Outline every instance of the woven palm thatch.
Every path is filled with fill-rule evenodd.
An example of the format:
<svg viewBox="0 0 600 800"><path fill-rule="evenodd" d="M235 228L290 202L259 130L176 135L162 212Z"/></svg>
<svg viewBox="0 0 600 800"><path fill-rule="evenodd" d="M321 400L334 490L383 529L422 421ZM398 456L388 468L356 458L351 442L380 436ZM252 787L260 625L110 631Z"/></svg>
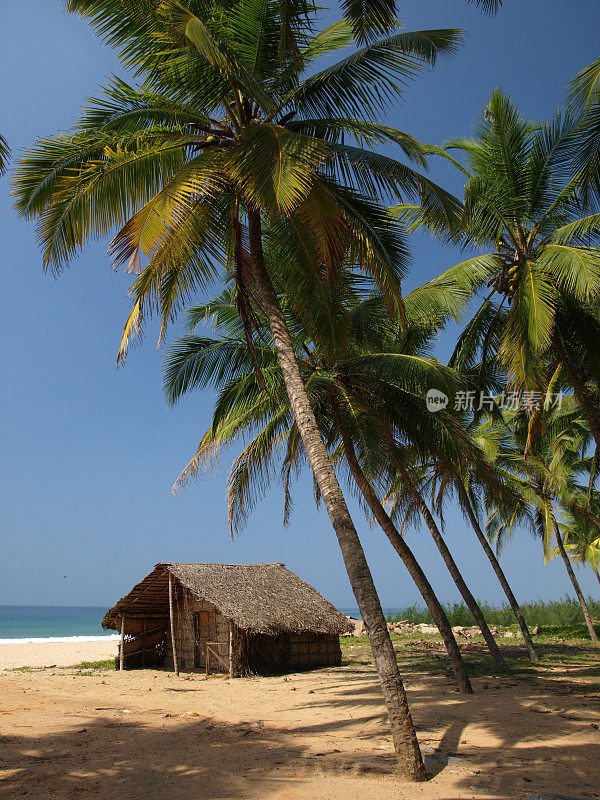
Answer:
<svg viewBox="0 0 600 800"><path fill-rule="evenodd" d="M172 575L180 586L212 604L239 628L251 634L277 635L283 633L302 633L307 632L338 635L348 632L348 622L345 616L308 584L281 564L226 565L222 564L173 563L156 565L153 571L127 595L108 611L102 622L103 627L119 630L121 615L168 615L168 575Z"/></svg>

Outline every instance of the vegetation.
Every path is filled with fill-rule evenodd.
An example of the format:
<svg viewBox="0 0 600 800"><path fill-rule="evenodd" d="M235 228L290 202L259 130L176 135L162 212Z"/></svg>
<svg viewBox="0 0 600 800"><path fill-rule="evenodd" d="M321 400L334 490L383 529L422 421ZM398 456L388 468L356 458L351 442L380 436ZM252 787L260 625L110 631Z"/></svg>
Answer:
<svg viewBox="0 0 600 800"><path fill-rule="evenodd" d="M528 625L531 628L538 626L545 632L550 628L555 629L572 627L579 625L585 632L581 638L588 638L587 632L581 622L581 610L577 599L566 597L559 601L537 601L521 603L521 609ZM514 626L515 620L509 605L493 606L483 600L478 602L489 625L508 627ZM387 615L388 622L408 620L412 623L432 623L433 621L428 610L416 605L412 605ZM453 626L472 626L476 624L467 607L462 603L443 604L446 615ZM596 624L600 626L600 601L595 601L590 597L587 602Z"/></svg>
<svg viewBox="0 0 600 800"><path fill-rule="evenodd" d="M368 38L373 31L384 32L395 24L399 3L393 0L356 0L342 0L341 5L345 15L351 20L356 34L359 39ZM494 14L502 4L502 0L467 0L467 2L477 4L486 14ZM282 3L290 3L290 0L282 0Z"/></svg>
<svg viewBox="0 0 600 800"><path fill-rule="evenodd" d="M130 291L133 305L123 336L119 357L124 359L131 336L141 333L144 317L156 306L162 317L162 333L180 306L226 270L234 275L237 305L250 353L254 355L254 319L258 310L266 319L300 435L317 484L332 523L359 608L368 626L400 768L407 777L422 781L426 776L403 685L371 573L302 381L289 331L265 256L267 243L274 242L287 266L286 299L301 319L316 311L329 322L334 340L339 313L330 290L347 257L374 282L391 309L398 308L407 252L400 229L382 204L382 197L412 195L435 214L453 215L454 199L407 165L366 148L380 141L395 145L401 154L423 166L425 149L409 135L374 121L400 93L402 84L423 65L434 63L439 54L454 52L461 38L457 30L395 32L369 42L352 55L318 71L313 62L354 42L352 25L344 19L315 35L306 7L287 6L283 16L277 1L204 4L190 0L187 7L168 0L157 5L91 0L70 0L66 7L86 17L119 53L124 65L140 76L139 88L114 79L82 115L75 133L42 140L25 156L15 176L17 207L24 216L37 219L45 266L59 272L90 238L118 228L110 249L115 264L139 273ZM308 286L321 287L321 305L309 300Z"/></svg>
<svg viewBox="0 0 600 800"><path fill-rule="evenodd" d="M116 663L114 658L111 659L107 659L95 661L83 661L75 665L71 668L83 670L116 670Z"/></svg>
<svg viewBox="0 0 600 800"><path fill-rule="evenodd" d="M411 326L402 338L391 328L384 306L373 297L362 301L349 281L346 305L349 315L348 339L344 351L336 354L327 338L313 339L297 320L292 320L296 356L321 429L326 431L327 445L336 463L346 462L355 485L415 581L444 638L461 690L471 691L459 651L435 594L413 555L376 496L376 492L359 465L355 447L365 446L375 459L382 457L378 427L373 425L373 388L365 384L365 375L378 376L379 390L400 405L407 404L402 420L412 438L418 435L425 448L444 432L436 431L435 419L414 401L414 394L433 380L452 381L453 374L433 359L425 358L429 328L418 319L424 301L431 312L436 303L441 317L447 312L439 286L417 289L404 299L404 313ZM191 330L203 319L215 317L213 337L188 336L169 351L165 380L166 398L173 404L183 393L212 384L222 393L212 426L205 434L196 453L177 482L180 487L219 457L221 450L256 433L235 460L228 484L231 533L239 532L254 505L268 487L283 451L282 473L285 490L284 522L288 519L292 504L291 481L303 462L304 451L291 410L273 347L269 349L267 332L263 335L260 356L265 388L259 386L246 350L230 291L210 304L190 310ZM225 377L220 367L225 359L231 364ZM369 404L370 414L356 412ZM230 362L233 351L237 354L235 366ZM392 368L384 378L386 361ZM338 281L338 300L344 289Z"/></svg>
<svg viewBox="0 0 600 800"><path fill-rule="evenodd" d="M96 661L83 661L70 667L59 667L62 669L74 669L82 671L80 674L93 674L90 670L116 670L115 658ZM46 669L46 667L40 667L22 666L24 667L11 668L11 671L20 672L28 672Z"/></svg>
<svg viewBox="0 0 600 800"><path fill-rule="evenodd" d="M519 648L505 648L505 657L510 668L510 680L516 683L520 681L535 681L538 686L543 682L549 682L559 691L572 692L577 691L584 695L600 691L600 663L597 656L597 650L589 644L584 625L556 627L536 637L536 644L542 655L542 661L536 664L527 659ZM446 676L450 674L442 654L440 638L432 635L415 635L408 637L392 637L399 666L403 672ZM499 677L497 668L480 641L469 639L468 649L463 654L471 676L480 678ZM366 637L360 638L346 637L341 640L343 664L360 667L371 666L372 660Z"/></svg>
<svg viewBox="0 0 600 800"><path fill-rule="evenodd" d="M133 273L130 312L118 351L121 362L152 312L161 318L161 341L182 308L188 311L189 331L169 348L165 368L166 399L173 404L186 392L209 387L218 391L213 416L178 485L199 477L223 449L238 447L228 482L229 522L234 534L276 477L285 485L284 523L292 510L292 481L306 465L329 516L368 635L370 654L379 676L401 773L417 781L426 776L397 660L371 573L342 489L344 480L402 559L428 607L409 610L414 619L436 620L459 690L472 691L467 671L523 669L522 656L502 652L488 625L517 623L533 666L555 652L533 643L528 625L575 633L583 618L590 639L597 641L598 604L585 599L571 562L599 571L600 507L597 484L600 437L600 191L598 64L592 64L571 84L570 111L544 123L529 121L503 91L495 90L472 139L433 147L379 121L398 100L406 80L457 50L464 36L457 30L406 31L397 27L394 0L343 1L346 17L316 32L316 6L284 0L159 0L65 0L118 54L136 83L113 79L85 109L73 131L39 140L23 157L15 173L15 203L20 214L37 222L44 267L59 274L89 240L112 233L111 262ZM527 526L540 539L542 559L561 557L578 601L520 606L498 561L507 538ZM509 606L497 611L474 599L443 536L444 507L457 501L502 586ZM410 233L421 229L468 250L468 258L404 297L401 284L408 271ZM403 537L406 529L425 523L465 603L445 608ZM454 197L423 174L431 155L447 159L466 176L461 199ZM478 624L491 659L478 652L463 659L450 624ZM436 337L449 322L467 320L448 365L435 358ZM446 398L433 414L425 398ZM500 3L483 0L477 4L492 13ZM207 302L203 293L217 283L217 297ZM0 160L9 152L0 139Z"/></svg>
<svg viewBox="0 0 600 800"><path fill-rule="evenodd" d="M0 175L6 172L8 160L10 156L10 148L5 138L0 134Z"/></svg>

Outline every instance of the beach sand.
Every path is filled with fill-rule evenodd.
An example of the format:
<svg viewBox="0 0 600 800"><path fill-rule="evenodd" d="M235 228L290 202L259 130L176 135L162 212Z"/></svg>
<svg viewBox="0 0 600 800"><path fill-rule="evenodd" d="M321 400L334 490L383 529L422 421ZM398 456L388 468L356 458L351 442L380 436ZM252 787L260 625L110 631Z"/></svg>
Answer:
<svg viewBox="0 0 600 800"><path fill-rule="evenodd" d="M474 800L504 800L539 793L554 793L576 797L597 797L600 784L600 694L587 685L546 679L476 678L474 696L459 696L448 678L411 673L405 677L410 703L431 779L425 784L409 784L396 777L384 707L374 671L368 666L352 665L281 677L230 679L194 674L177 677L161 670L97 671L52 668L26 672L0 671L0 730L1 736L0 797L119 800L200 800L249 799L264 800ZM95 659L104 643L72 651L74 660ZM65 647L53 645L54 662L67 658ZM115 652L113 642L101 655Z"/></svg>
<svg viewBox="0 0 600 800"><path fill-rule="evenodd" d="M84 661L98 661L116 657L118 644L115 640L101 641L92 641L21 643L0 644L0 670L21 667L71 666Z"/></svg>

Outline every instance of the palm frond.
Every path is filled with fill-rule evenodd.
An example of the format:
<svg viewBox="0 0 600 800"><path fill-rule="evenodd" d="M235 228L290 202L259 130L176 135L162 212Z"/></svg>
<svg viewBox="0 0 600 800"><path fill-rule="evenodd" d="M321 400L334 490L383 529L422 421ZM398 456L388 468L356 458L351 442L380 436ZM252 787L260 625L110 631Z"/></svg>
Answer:
<svg viewBox="0 0 600 800"><path fill-rule="evenodd" d="M569 85L569 102L572 108L580 113L584 109L589 107L597 102L600 98L600 57L581 70L571 81Z"/></svg>
<svg viewBox="0 0 600 800"><path fill-rule="evenodd" d="M317 171L328 155L328 147L325 142L287 129L275 124L262 123L245 130L236 146L230 151L227 166L228 172L238 184L251 205L270 216L280 213L287 215L305 199L314 184Z"/></svg>
<svg viewBox="0 0 600 800"><path fill-rule="evenodd" d="M10 156L10 148L5 138L0 134L0 176L6 172L8 160Z"/></svg>
<svg viewBox="0 0 600 800"><path fill-rule="evenodd" d="M427 65L434 64L438 56L455 52L462 40L461 32L452 30L398 33L361 48L344 59L305 79L287 99L303 116L330 117L342 116L375 119L389 103L397 98L408 81Z"/></svg>

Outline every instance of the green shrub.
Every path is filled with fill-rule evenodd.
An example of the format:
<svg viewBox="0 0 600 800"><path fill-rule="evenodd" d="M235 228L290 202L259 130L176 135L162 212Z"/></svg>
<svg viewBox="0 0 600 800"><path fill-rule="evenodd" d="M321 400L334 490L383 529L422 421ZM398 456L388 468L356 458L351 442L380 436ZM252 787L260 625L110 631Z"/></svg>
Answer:
<svg viewBox="0 0 600 800"><path fill-rule="evenodd" d="M567 596L561 601L534 601L522 604L521 608L527 623L530 627L541 626L569 626L582 624L583 620L581 608L577 600ZM510 608L506 603L501 606L493 606L484 601L478 601L488 624L508 627L515 624L516 620ZM406 619L413 623L432 623L433 620L428 610L415 604L387 616L388 621L393 622ZM472 626L476 623L468 608L462 603L455 603L442 604L452 626ZM600 619L600 602L588 598L588 605L593 618Z"/></svg>

